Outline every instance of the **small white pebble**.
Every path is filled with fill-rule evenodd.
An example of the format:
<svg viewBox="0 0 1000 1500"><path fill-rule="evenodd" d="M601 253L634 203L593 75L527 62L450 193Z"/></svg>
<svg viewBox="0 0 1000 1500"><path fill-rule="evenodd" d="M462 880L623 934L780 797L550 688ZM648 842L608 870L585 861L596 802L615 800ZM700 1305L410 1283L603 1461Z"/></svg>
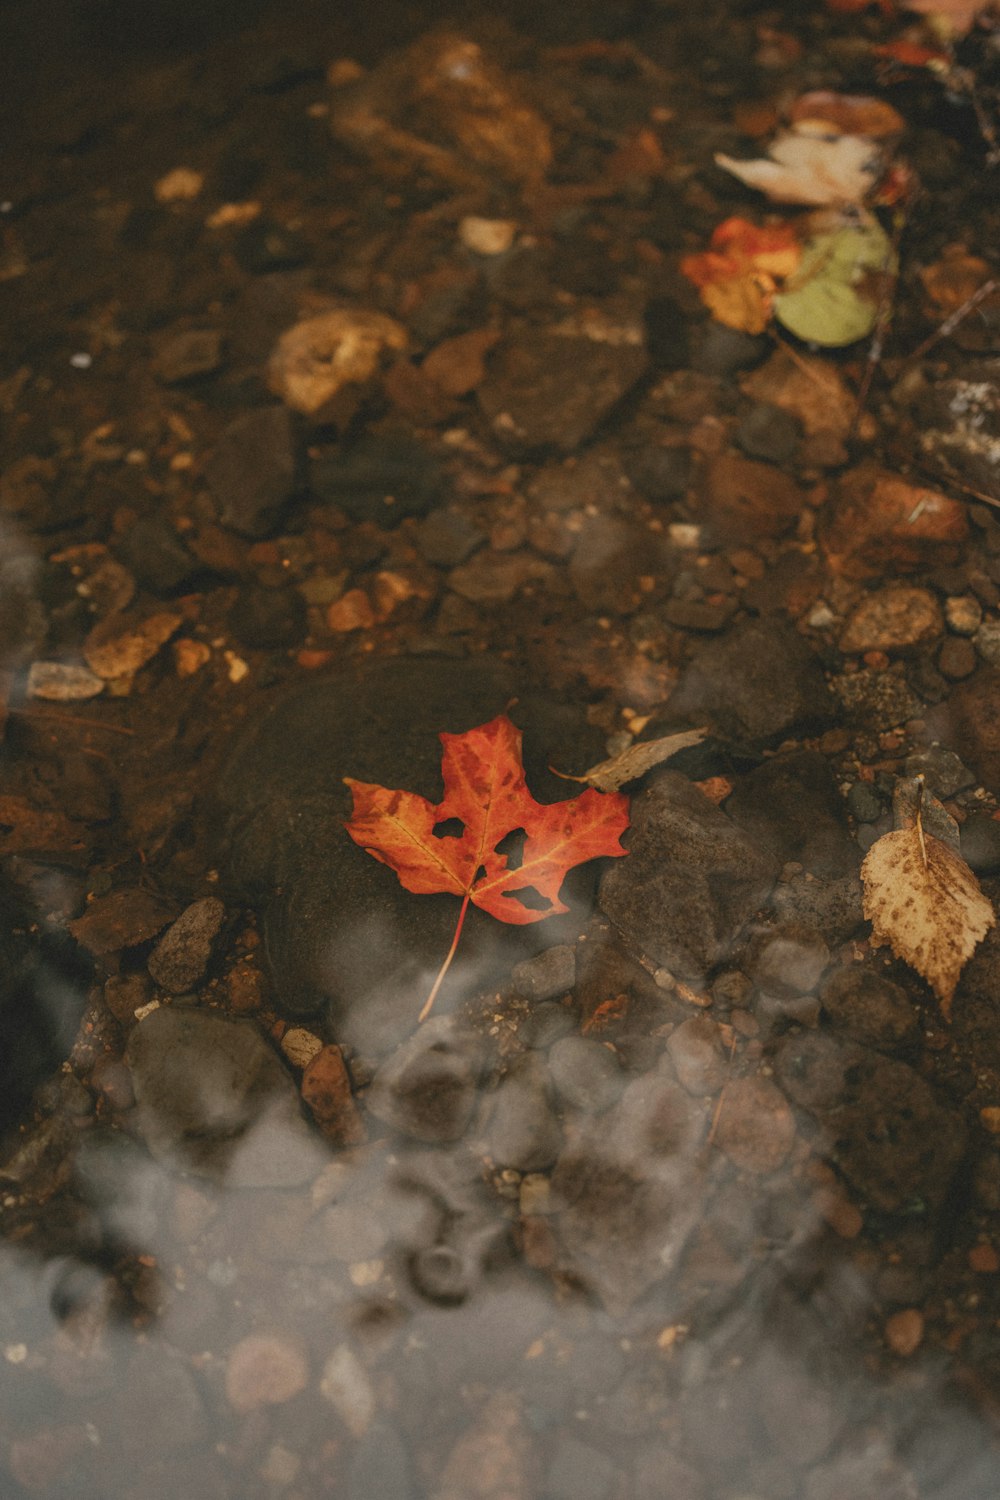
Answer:
<svg viewBox="0 0 1000 1500"><path fill-rule="evenodd" d="M250 669L248 663L231 650L223 652L227 665L227 673L230 683L237 684L242 681L248 674Z"/></svg>
<svg viewBox="0 0 1000 1500"><path fill-rule="evenodd" d="M467 216L460 221L458 230L461 243L468 249L478 254L486 256L495 256L505 253L512 246L517 230L517 224L511 220L490 219L478 216Z"/></svg>
<svg viewBox="0 0 1000 1500"><path fill-rule="evenodd" d="M701 535L701 529L698 525L690 523L673 523L667 528L670 539L676 546L687 549L695 549L700 545Z"/></svg>
<svg viewBox="0 0 1000 1500"><path fill-rule="evenodd" d="M77 352L70 356L69 364L74 368L83 370L91 368L93 362L92 357L88 352Z"/></svg>

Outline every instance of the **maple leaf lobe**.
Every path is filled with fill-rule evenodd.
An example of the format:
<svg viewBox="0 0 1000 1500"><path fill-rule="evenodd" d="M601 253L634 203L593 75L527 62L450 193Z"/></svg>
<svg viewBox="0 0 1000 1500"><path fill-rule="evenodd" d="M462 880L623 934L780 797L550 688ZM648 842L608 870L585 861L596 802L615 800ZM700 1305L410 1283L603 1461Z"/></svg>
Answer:
<svg viewBox="0 0 1000 1500"><path fill-rule="evenodd" d="M420 795L347 779L355 804L345 830L358 845L394 870L405 888L420 895L442 892L466 896L474 904L506 923L527 924L568 909L559 899L560 887L571 867L596 857L625 855L620 839L629 822L629 799L621 793L603 793L590 788L574 798L554 804L539 804L527 789L521 757L521 733L505 714L463 734L441 733L444 795L436 806ZM513 867L497 846L515 830L525 834L518 864ZM463 831L444 839L434 834L435 826L458 821ZM536 892L546 906L527 905L519 893Z"/></svg>

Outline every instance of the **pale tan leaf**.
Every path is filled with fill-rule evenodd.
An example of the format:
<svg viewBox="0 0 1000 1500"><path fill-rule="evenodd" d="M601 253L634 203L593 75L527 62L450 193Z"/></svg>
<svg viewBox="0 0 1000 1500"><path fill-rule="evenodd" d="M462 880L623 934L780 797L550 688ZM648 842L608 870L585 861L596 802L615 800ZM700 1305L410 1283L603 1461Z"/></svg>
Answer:
<svg viewBox="0 0 1000 1500"><path fill-rule="evenodd" d="M864 886L864 915L872 923L874 943L890 945L894 954L915 969L932 987L947 1019L962 967L995 921L995 912L965 861L943 842L913 827L885 833L869 850L861 869Z"/></svg>
<svg viewBox="0 0 1000 1500"><path fill-rule="evenodd" d="M594 766L580 776L568 776L560 772L554 772L564 779L587 783L598 790L608 792L619 790L625 784L643 775L649 770L670 758L681 750L701 743L706 733L704 729L680 732L653 740L633 743L621 753Z"/></svg>
<svg viewBox="0 0 1000 1500"><path fill-rule="evenodd" d="M831 135L800 128L779 134L769 148L769 158L740 161L723 154L715 155L716 164L733 174L746 185L763 192L771 201L816 206L862 204L878 181L883 167L882 154L870 139L857 135Z"/></svg>

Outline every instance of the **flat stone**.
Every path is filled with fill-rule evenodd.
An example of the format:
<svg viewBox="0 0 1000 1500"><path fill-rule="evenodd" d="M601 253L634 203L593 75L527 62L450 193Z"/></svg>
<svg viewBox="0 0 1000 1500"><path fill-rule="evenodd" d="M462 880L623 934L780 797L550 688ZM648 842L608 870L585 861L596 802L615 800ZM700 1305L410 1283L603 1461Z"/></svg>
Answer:
<svg viewBox="0 0 1000 1500"><path fill-rule="evenodd" d="M944 677L952 681L960 681L970 676L976 670L977 658L975 648L971 641L959 637L949 636L942 643L937 659L938 669Z"/></svg>
<svg viewBox="0 0 1000 1500"><path fill-rule="evenodd" d="M948 1108L919 1074L906 1064L853 1042L841 1042L820 1033L804 1033L784 1040L775 1056L775 1078L792 1101L813 1116L822 1133L819 1149L834 1163L857 1193L881 1211L898 1214L921 1204L931 1212L942 1207L966 1151L966 1131L960 1115Z"/></svg>
<svg viewBox="0 0 1000 1500"><path fill-rule="evenodd" d="M792 458L798 448L803 436L802 424L793 412L765 402L759 402L754 405L741 422L736 434L737 443L750 458L781 464Z"/></svg>
<svg viewBox="0 0 1000 1500"><path fill-rule="evenodd" d="M300 1341L281 1332L251 1334L240 1340L229 1353L226 1366L225 1387L230 1406L241 1415L264 1406L281 1405L291 1400L305 1388L309 1379L309 1362L307 1350Z"/></svg>
<svg viewBox="0 0 1000 1500"><path fill-rule="evenodd" d="M552 1177L552 1204L563 1249L575 1276L592 1289L612 1312L620 1313L673 1268L702 1210L703 1180L696 1160L710 1120L707 1109L684 1090L666 1066L655 1069L629 1083L617 1104L599 1116L563 1150Z"/></svg>
<svg viewBox="0 0 1000 1500"><path fill-rule="evenodd" d="M75 939L94 954L100 955L135 946L154 937L165 928L175 915L176 908L144 887L120 887L92 901L81 916L68 925Z"/></svg>
<svg viewBox="0 0 1000 1500"><path fill-rule="evenodd" d="M835 703L829 694L820 661L797 632L778 620L748 620L697 649L671 695L667 712L650 727L651 735L682 724L695 725L709 724L722 736L741 742L766 743L776 738L827 725L835 714Z"/></svg>
<svg viewBox="0 0 1000 1500"><path fill-rule="evenodd" d="M285 648L299 644L305 636L308 626L306 601L296 589L280 588L247 587L241 590L228 613L227 624L234 638L242 645L250 648L267 650Z"/></svg>
<svg viewBox="0 0 1000 1500"><path fill-rule="evenodd" d="M87 701L104 691L105 682L85 665L50 661L35 661L30 666L27 677L27 692L29 697L49 701L64 702Z"/></svg>
<svg viewBox="0 0 1000 1500"><path fill-rule="evenodd" d="M934 743L928 748L907 757L905 765L905 774L907 778L923 775L928 791L941 800L948 800L960 791L975 785L976 777L953 751Z"/></svg>
<svg viewBox="0 0 1000 1500"><path fill-rule="evenodd" d="M152 1155L166 1166L224 1182L231 1187L290 1187L312 1179L326 1160L326 1153L303 1119L294 1080L252 1021L230 1020L217 1013L193 1007L160 1007L146 1016L130 1035L126 1056L132 1074L139 1128Z"/></svg>
<svg viewBox="0 0 1000 1500"><path fill-rule="evenodd" d="M698 517L707 521L718 539L728 542L749 542L782 536L793 528L804 508L804 495L795 481L774 465L760 463L735 453L722 453L711 461L705 473Z"/></svg>
<svg viewBox="0 0 1000 1500"><path fill-rule="evenodd" d="M962 825L960 831L962 856L977 875L991 875L1000 873L1000 821L984 813L971 813Z"/></svg>
<svg viewBox="0 0 1000 1500"><path fill-rule="evenodd" d="M600 889L600 906L621 934L627 948L638 958L647 958L681 977L697 983L729 954L745 921L766 899L778 870L778 863L752 843L729 818L681 775L665 770L632 803L632 826L623 838L630 855L605 872Z"/></svg>
<svg viewBox="0 0 1000 1500"><path fill-rule="evenodd" d="M189 905L160 939L149 958L148 966L151 977L168 993L181 994L193 988L205 975L214 942L225 918L225 909L222 902L214 897L205 897Z"/></svg>
<svg viewBox="0 0 1000 1500"><path fill-rule="evenodd" d="M221 522L248 538L264 537L275 527L298 488L298 462L294 431L290 413L282 406L271 406L244 413L229 424L208 456L205 466L205 478L218 505Z"/></svg>
<svg viewBox="0 0 1000 1500"><path fill-rule="evenodd" d="M550 447L570 454L584 443L644 374L648 360L643 348L627 343L616 344L578 337L566 337L543 333L526 333L502 346L491 362L489 373L476 395L496 438L506 448L519 453Z"/></svg>
<svg viewBox="0 0 1000 1500"><path fill-rule="evenodd" d="M891 586L877 590L863 599L850 616L839 641L840 649L846 654L858 654L870 651L892 651L908 648L938 638L943 634L944 624L941 608L936 598L929 590L915 587Z"/></svg>
<svg viewBox="0 0 1000 1500"><path fill-rule="evenodd" d="M479 1412L455 1443L444 1466L440 1481L429 1493L432 1500L532 1500L538 1492L536 1484L537 1474L533 1440L520 1398L511 1392L500 1390L489 1397Z"/></svg>

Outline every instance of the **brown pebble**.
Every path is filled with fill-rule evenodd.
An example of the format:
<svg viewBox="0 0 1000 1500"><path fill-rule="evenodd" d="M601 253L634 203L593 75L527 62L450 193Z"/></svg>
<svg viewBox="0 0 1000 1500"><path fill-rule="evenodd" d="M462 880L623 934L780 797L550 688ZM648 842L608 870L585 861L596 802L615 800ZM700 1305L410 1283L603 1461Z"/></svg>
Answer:
<svg viewBox="0 0 1000 1500"><path fill-rule="evenodd" d="M994 1246L989 1243L979 1243L968 1252L968 1263L971 1270L978 1273L992 1274L1000 1270L1000 1256Z"/></svg>
<svg viewBox="0 0 1000 1500"><path fill-rule="evenodd" d="M874 591L863 599L849 617L840 641L840 649L846 654L884 652L910 647L941 636L944 628L941 609L934 595L926 589L916 587L891 586Z"/></svg>
<svg viewBox="0 0 1000 1500"><path fill-rule="evenodd" d="M822 1196L820 1210L824 1220L839 1238L846 1240L853 1240L859 1235L863 1227L863 1216L855 1204L835 1193L827 1193Z"/></svg>
<svg viewBox="0 0 1000 1500"><path fill-rule="evenodd" d="M232 1409L244 1413L269 1405L280 1405L290 1400L305 1388L309 1377L309 1366L304 1346L297 1340L281 1333L260 1333L249 1335L238 1342L230 1352L226 1370L226 1393Z"/></svg>
<svg viewBox="0 0 1000 1500"><path fill-rule="evenodd" d="M949 680L957 681L965 679L972 674L977 664L977 655L972 642L967 639L949 635L942 644L938 656L938 670Z"/></svg>
<svg viewBox="0 0 1000 1500"><path fill-rule="evenodd" d="M345 633L360 629L370 629L375 623L375 614L370 601L363 590L356 588L347 591L343 596L330 605L327 611L327 623L330 629L339 633Z"/></svg>
<svg viewBox="0 0 1000 1500"><path fill-rule="evenodd" d="M917 1308L907 1308L894 1313L886 1322L884 1331L886 1342L892 1352L903 1358L907 1358L916 1352L923 1340L925 1325L922 1313Z"/></svg>
<svg viewBox="0 0 1000 1500"><path fill-rule="evenodd" d="M239 962L231 969L226 977L229 1007L234 1013L245 1014L257 1011L261 1008L263 1001L263 976L255 964L247 962Z"/></svg>
<svg viewBox="0 0 1000 1500"><path fill-rule="evenodd" d="M323 1047L309 1062L304 1071L301 1088L303 1098L324 1135L336 1144L343 1146L358 1144L366 1138L366 1130L351 1091L351 1083L340 1048L332 1043Z"/></svg>
<svg viewBox="0 0 1000 1500"><path fill-rule="evenodd" d="M759 1076L739 1079L727 1084L721 1097L721 1106L716 1126L715 1142L733 1163L744 1170L760 1174L767 1174L777 1169L788 1156L795 1138L795 1123L790 1106L778 1087L768 1079Z"/></svg>

